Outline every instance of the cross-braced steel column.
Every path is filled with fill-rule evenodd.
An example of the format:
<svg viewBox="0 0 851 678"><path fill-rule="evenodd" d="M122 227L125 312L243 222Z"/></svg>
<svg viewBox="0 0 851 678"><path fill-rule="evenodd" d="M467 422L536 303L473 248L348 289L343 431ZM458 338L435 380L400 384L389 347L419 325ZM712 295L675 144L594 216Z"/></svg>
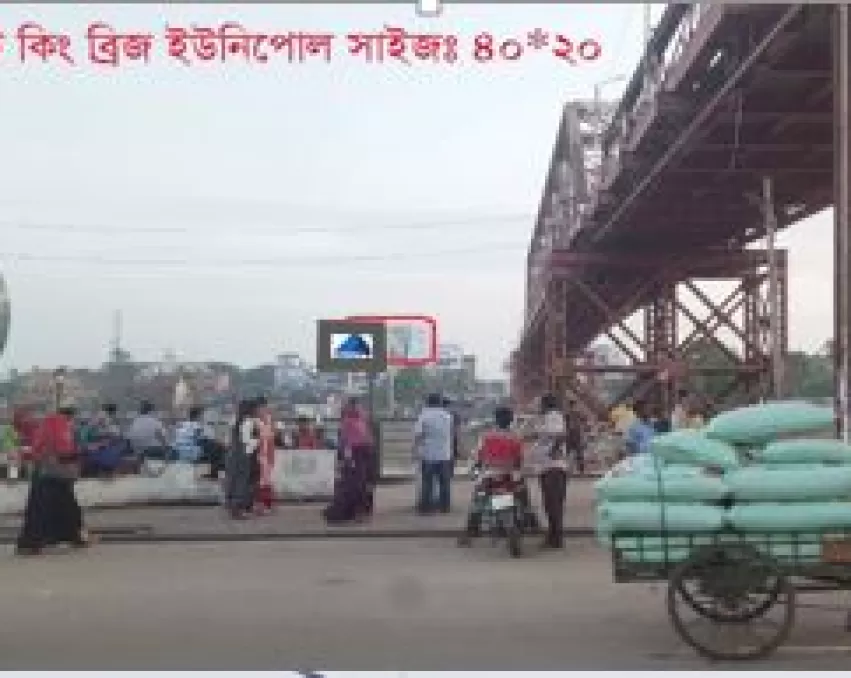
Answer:
<svg viewBox="0 0 851 678"><path fill-rule="evenodd" d="M759 334L768 326L768 256L764 250L667 255L650 258L646 255L556 253L547 290L546 312L530 327L519 352L525 398L550 389L561 395L570 390L592 414L605 416L607 409L627 399L644 401L670 409L676 389L682 385L717 402L753 402L757 385L770 383L770 354L767 341ZM577 323L595 313L607 323L603 332L621 352L628 364L602 364L582 359L586 346L569 345L567 320ZM786 309L786 251L775 252L779 316L779 353L785 358L787 342ZM632 377L630 385L610 402L600 391L596 378L606 374ZM736 286L723 300L715 300L697 282L726 280ZM623 287L608 301L606 285L629 278L637 282ZM626 319L636 312L644 312L644 332L632 329ZM584 314L567 313L568 293ZM691 302L678 294L678 287L690 293ZM732 345L720 339L721 333L731 336Z"/></svg>
<svg viewBox="0 0 851 678"><path fill-rule="evenodd" d="M647 348L647 362L668 366L674 362L677 346L677 299L676 284L666 283L659 286L653 301L645 310L645 337ZM657 393L649 395L664 411L668 411L672 405L677 380L675 375L668 369L666 374L657 375L658 386L654 389Z"/></svg>
<svg viewBox="0 0 851 678"><path fill-rule="evenodd" d="M849 270L851 266L851 248L849 244L851 221L851 149L851 67L851 10L847 4L840 4L835 10L833 45L834 71L834 167L835 271L834 353L836 372L836 402L840 434L847 443L851 434L851 415L849 411L849 393L851 389L851 349L849 335L851 331L851 291L849 287Z"/></svg>

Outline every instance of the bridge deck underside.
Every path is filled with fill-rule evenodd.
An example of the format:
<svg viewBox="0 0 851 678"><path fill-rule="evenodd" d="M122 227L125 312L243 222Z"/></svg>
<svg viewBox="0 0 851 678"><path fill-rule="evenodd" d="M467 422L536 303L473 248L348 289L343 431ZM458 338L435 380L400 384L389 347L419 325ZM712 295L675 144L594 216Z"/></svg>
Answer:
<svg viewBox="0 0 851 678"><path fill-rule="evenodd" d="M605 304L626 316L651 300L652 285L641 295L642 284L655 274L677 276L676 258L693 261L712 249L740 249L764 235L761 199L763 176L772 176L779 229L821 210L832 203L833 94L830 13L824 6L805 7L774 36L770 32L790 9L789 5L712 6L714 25L711 34L680 61L678 69L667 73L665 91L655 97L636 125L639 129L622 148L617 170L610 175L570 251L577 253L624 254L635 262L623 271L613 267L601 274L596 268L591 281ZM567 353L580 351L613 324L610 318L583 293L567 293L569 324L564 340ZM560 269L559 254L554 252L547 277L586 275L575 268ZM526 328L530 344L536 331L534 318Z"/></svg>

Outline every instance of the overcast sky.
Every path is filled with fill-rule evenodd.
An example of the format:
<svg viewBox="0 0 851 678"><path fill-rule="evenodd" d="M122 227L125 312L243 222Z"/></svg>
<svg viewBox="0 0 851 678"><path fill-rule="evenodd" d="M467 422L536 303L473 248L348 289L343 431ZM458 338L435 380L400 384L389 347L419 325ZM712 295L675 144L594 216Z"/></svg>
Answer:
<svg viewBox="0 0 851 678"><path fill-rule="evenodd" d="M219 359L246 365L266 362L285 350L314 356L315 319L352 314L428 314L438 318L441 341L460 344L479 355L482 374L494 377L519 334L523 303L524 257L562 107L571 98L592 96L594 84L633 70L641 42L642 5L449 5L441 19L417 19L412 6L96 6L76 5L4 6L0 21L7 36L26 20L72 36L78 65L19 63L16 42L7 40L0 77L3 124L0 128L0 268L8 279L13 306L12 334L0 368L98 364L106 359L114 310L123 310L125 347L138 359L156 359L169 349L185 360ZM384 24L420 31L456 33L466 54L479 31L522 37L534 27L600 41L604 55L597 63L571 67L544 53L530 53L518 62L398 65L369 65L339 51L333 62L290 65L280 59L265 65L207 63L188 67L165 56L162 39L149 66L131 63L116 70L87 63L86 26L100 19L124 31L145 29L161 36L165 26L212 25L231 19L258 33L300 30L342 33L380 30ZM781 243L791 248L792 344L813 349L831 333L831 218L828 212L796 227ZM607 97L620 94L621 83L605 87Z"/></svg>

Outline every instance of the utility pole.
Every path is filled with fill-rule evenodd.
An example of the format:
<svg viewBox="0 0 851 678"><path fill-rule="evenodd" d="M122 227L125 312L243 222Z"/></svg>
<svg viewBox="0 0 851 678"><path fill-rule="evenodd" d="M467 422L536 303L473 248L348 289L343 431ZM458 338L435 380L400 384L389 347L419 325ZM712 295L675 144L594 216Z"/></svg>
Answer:
<svg viewBox="0 0 851 678"><path fill-rule="evenodd" d="M769 272L770 330L772 374L772 396L776 399L782 399L784 392L784 357L782 347L782 331L780 313L779 284L776 245L776 216L773 192L773 183L771 177L763 177L763 213L765 225Z"/></svg>
<svg viewBox="0 0 851 678"><path fill-rule="evenodd" d="M849 288L849 275L851 267L851 248L848 243L851 236L851 146L851 37L851 8L846 4L840 4L834 7L833 36L834 115L834 294L834 349L837 423L840 437L848 443L851 436L851 413L849 409L849 391L851 387L851 292Z"/></svg>
<svg viewBox="0 0 851 678"><path fill-rule="evenodd" d="M113 331L112 344L110 353L111 363L116 364L121 363L123 354L122 345L123 323L123 315L121 310L115 310L113 317Z"/></svg>

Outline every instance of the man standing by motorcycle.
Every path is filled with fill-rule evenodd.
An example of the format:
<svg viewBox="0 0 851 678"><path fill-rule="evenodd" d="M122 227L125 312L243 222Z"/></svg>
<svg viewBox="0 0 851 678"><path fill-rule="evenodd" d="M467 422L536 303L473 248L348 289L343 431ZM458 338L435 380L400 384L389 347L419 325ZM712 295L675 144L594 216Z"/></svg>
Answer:
<svg viewBox="0 0 851 678"><path fill-rule="evenodd" d="M546 394L541 398L540 415L533 431L528 438L534 442L534 455L540 470L540 488L547 521L547 531L543 545L544 549L561 549L563 545L563 536L564 514L567 487L568 467L566 456L566 446L567 424L554 395Z"/></svg>
<svg viewBox="0 0 851 678"><path fill-rule="evenodd" d="M526 521L529 508L524 484L520 476L524 463L523 439L511 430L514 417L512 409L508 407L497 407L494 413L495 427L482 435L473 454L472 460L474 467L480 471L473 503L470 508L465 531L460 540L461 545L469 545L481 532L482 515L484 507L477 504L475 498L481 490L485 497L499 487L509 487L516 498L519 505L520 521Z"/></svg>

